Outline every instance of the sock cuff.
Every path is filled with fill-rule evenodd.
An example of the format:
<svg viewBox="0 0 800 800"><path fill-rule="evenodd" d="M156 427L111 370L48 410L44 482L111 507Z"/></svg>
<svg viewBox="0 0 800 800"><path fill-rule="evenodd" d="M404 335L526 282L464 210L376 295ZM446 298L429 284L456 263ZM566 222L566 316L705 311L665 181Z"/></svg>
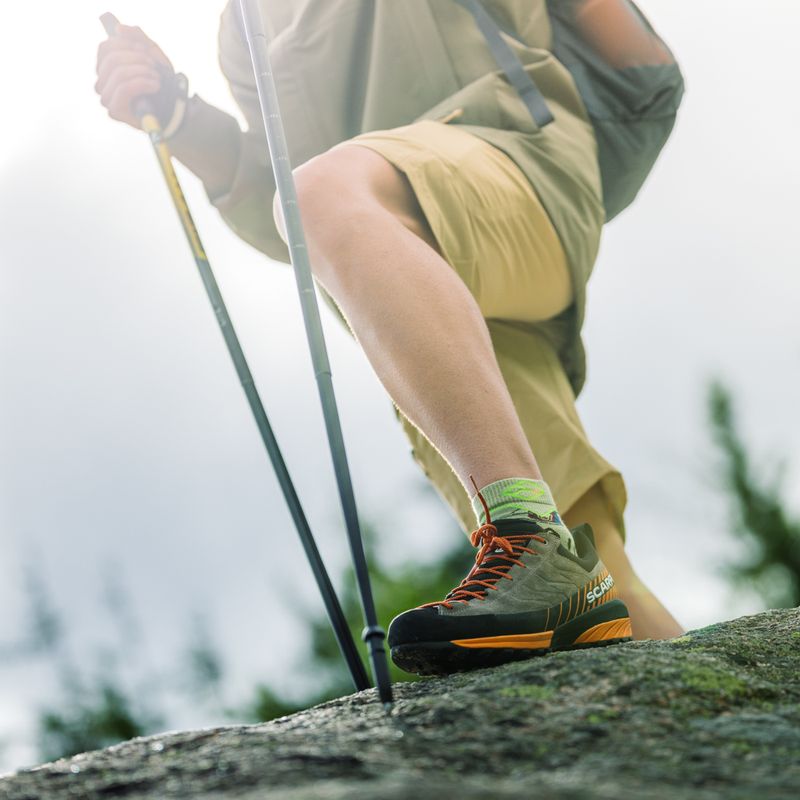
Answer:
<svg viewBox="0 0 800 800"><path fill-rule="evenodd" d="M480 492L493 519L503 519L519 516L529 516L546 524L558 532L563 543L571 552L575 552L575 546L571 533L559 516L550 488L545 481L529 478L513 477L496 481L482 488ZM476 494L471 500L479 526L486 522L486 514L480 497Z"/></svg>
<svg viewBox="0 0 800 800"><path fill-rule="evenodd" d="M551 491L547 483L543 480L521 477L511 477L496 481L481 488L480 493L490 508L507 498L524 500L528 502L547 504L554 504ZM482 508L479 496L475 494L470 498L473 505Z"/></svg>

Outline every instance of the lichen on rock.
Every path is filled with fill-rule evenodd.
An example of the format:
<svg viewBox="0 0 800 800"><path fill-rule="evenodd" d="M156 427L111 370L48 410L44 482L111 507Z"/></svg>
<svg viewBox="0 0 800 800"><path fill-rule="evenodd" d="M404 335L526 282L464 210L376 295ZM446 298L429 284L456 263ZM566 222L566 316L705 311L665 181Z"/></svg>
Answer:
<svg viewBox="0 0 800 800"><path fill-rule="evenodd" d="M582 651L557 653L500 667L396 686L396 703L388 715L369 689L266 724L149 736L12 775L0 780L2 800L50 800L124 797L128 800L257 800L266 796L283 800L401 800L516 798L676 800L742 800L798 797L800 784L800 609L770 612L711 626L670 641L648 641Z"/></svg>

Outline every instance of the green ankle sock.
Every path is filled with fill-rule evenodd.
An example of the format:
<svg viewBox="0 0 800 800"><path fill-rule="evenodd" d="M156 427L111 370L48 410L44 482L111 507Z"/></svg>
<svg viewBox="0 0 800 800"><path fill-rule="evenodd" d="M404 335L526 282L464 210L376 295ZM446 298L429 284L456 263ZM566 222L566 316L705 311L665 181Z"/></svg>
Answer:
<svg viewBox="0 0 800 800"><path fill-rule="evenodd" d="M563 546L574 553L576 549L571 532L563 522L557 510L548 485L543 481L524 478L509 478L496 481L484 487L480 491L489 509L491 521L513 518L528 519L554 530L561 536ZM476 495L470 499L480 526L486 522L486 516L481 499Z"/></svg>

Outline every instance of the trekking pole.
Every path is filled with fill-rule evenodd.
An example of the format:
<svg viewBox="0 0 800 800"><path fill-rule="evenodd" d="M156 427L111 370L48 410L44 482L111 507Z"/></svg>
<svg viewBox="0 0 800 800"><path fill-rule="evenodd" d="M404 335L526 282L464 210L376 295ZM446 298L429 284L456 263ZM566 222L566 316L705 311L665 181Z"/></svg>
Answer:
<svg viewBox="0 0 800 800"><path fill-rule="evenodd" d="M239 0L260 102L270 157L284 217L290 257L294 270L335 472L366 626L362 638L367 643L374 677L381 701L388 710L392 701L392 691L384 642L385 634L377 621L371 586L336 402L307 249L278 101L277 93L269 59L268 46L257 0Z"/></svg>
<svg viewBox="0 0 800 800"><path fill-rule="evenodd" d="M146 97L140 97L133 102L133 112L140 120L143 130L148 134L194 256L195 261L238 376L246 396L262 439L270 458L324 602L333 630L357 691L369 688L371 684L310 529L268 419L236 333L205 252L172 163L170 153L162 135L160 124ZM100 19L110 37L115 34L119 23L113 15L106 13Z"/></svg>

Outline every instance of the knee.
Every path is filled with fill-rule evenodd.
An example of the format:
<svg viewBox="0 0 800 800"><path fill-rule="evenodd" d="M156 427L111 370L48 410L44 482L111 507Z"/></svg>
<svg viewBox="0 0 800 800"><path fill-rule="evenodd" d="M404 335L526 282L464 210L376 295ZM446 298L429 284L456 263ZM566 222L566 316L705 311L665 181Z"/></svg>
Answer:
<svg viewBox="0 0 800 800"><path fill-rule="evenodd" d="M316 244L333 230L341 230L343 222L348 218L348 200L354 193L352 184L343 174L336 160L326 153L314 158L293 170L293 175L298 207L304 232L309 243ZM279 236L288 244L285 215L277 190L273 197L273 217Z"/></svg>
<svg viewBox="0 0 800 800"><path fill-rule="evenodd" d="M293 170L293 176L298 206L306 238L316 239L321 228L326 223L342 215L346 208L345 202L339 203L333 201L338 195L344 202L348 187L336 165L327 153L314 158ZM273 197L273 217L277 229L282 239L287 243L286 219L277 189Z"/></svg>
<svg viewBox="0 0 800 800"><path fill-rule="evenodd" d="M350 152L354 148L334 148L310 160L293 171L301 218L309 238L317 240L330 238L352 226L354 217L363 210L372 207L374 199L370 191L369 175L365 174L359 153Z"/></svg>
<svg viewBox="0 0 800 800"><path fill-rule="evenodd" d="M331 292L340 291L343 278L348 284L361 260L350 257L354 245L365 231L373 231L381 224L380 216L387 213L373 191L373 180L369 164L365 164L361 152L351 152L361 148L334 148L297 167L293 172L300 216L314 273ZM286 241L285 221L276 195L272 206L278 230Z"/></svg>

